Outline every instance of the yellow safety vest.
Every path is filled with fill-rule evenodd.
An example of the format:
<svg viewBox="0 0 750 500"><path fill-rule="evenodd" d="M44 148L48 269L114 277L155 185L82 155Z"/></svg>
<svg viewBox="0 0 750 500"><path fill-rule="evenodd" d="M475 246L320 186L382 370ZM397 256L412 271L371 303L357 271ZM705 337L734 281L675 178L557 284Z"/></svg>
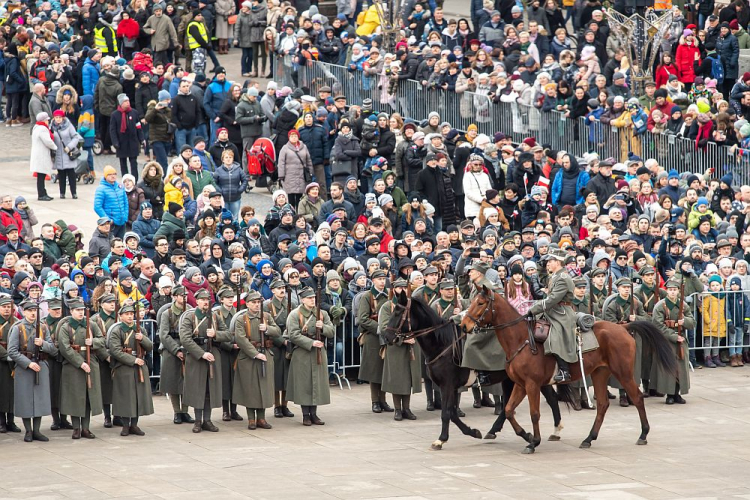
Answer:
<svg viewBox="0 0 750 500"><path fill-rule="evenodd" d="M188 25L187 31L188 39L188 44L190 51L201 47L201 45L192 35L190 30L191 26L197 26L200 33L201 38L206 42L208 41L206 28L203 23L195 21L191 21Z"/></svg>
<svg viewBox="0 0 750 500"><path fill-rule="evenodd" d="M114 29L110 27L97 28L94 29L95 43L95 47L101 51L103 55L114 55L109 53L107 42L104 36L104 30L108 29L112 31L112 41L114 49L114 54L117 54L118 48L117 46L116 33Z"/></svg>

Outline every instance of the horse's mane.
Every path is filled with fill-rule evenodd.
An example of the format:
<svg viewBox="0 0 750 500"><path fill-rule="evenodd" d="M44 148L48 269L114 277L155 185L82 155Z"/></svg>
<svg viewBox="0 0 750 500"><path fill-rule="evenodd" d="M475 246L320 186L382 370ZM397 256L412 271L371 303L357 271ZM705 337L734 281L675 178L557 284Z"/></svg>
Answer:
<svg viewBox="0 0 750 500"><path fill-rule="evenodd" d="M455 324L451 321L445 322L435 311L420 298L412 298L412 312L418 313L418 318L420 322L420 326L413 329L420 329L435 325L439 325L434 332L436 338L439 344L443 345L447 345L453 342L455 338ZM422 321L426 325L421 325Z"/></svg>

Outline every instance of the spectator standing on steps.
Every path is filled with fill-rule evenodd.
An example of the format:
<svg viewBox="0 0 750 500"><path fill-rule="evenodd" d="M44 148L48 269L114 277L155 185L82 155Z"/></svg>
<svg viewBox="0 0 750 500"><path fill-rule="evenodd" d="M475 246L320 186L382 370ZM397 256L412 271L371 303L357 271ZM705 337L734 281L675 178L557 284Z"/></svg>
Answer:
<svg viewBox="0 0 750 500"><path fill-rule="evenodd" d="M138 180L138 171L137 158L140 152L141 144L145 142L138 112L131 107L130 101L126 94L122 93L117 96L118 106L111 118L109 132L112 142L116 149L116 155L120 162L121 171L123 176L129 173L135 178L135 184ZM130 171L128 171L128 161L130 164Z"/></svg>
<svg viewBox="0 0 750 500"><path fill-rule="evenodd" d="M152 10L153 15L149 17L146 23L143 27L144 32L151 35L151 49L154 55L153 61L154 65L170 63L168 55L171 47L178 48L179 44L175 27L170 17L164 15L164 3L155 3Z"/></svg>
<svg viewBox="0 0 750 500"><path fill-rule="evenodd" d="M99 137L103 144L102 154L105 155L111 154L111 149L112 143L110 135L110 121L112 114L116 111L118 104L117 96L123 93L123 88L119 81L120 71L118 67L115 66L104 72L98 81L94 94L94 104L95 108L99 113L97 117L97 121L99 125Z"/></svg>
<svg viewBox="0 0 750 500"><path fill-rule="evenodd" d="M30 161L30 170L37 176L37 189L39 201L50 201L53 199L47 193L45 185L46 176L53 174L53 163L51 152L58 151L49 125L50 117L47 112L43 111L36 115L36 123L32 130Z"/></svg>

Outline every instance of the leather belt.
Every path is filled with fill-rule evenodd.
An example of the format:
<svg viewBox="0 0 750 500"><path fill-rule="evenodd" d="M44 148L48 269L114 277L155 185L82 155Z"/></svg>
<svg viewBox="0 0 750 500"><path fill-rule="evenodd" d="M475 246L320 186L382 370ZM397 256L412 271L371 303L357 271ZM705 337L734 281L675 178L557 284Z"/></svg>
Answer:
<svg viewBox="0 0 750 500"><path fill-rule="evenodd" d="M204 337L193 337L193 341L198 345L202 345L201 346L206 344L208 340L208 338Z"/></svg>
<svg viewBox="0 0 750 500"><path fill-rule="evenodd" d="M677 326L677 321L675 320L665 320L664 323L668 328L676 328Z"/></svg>
<svg viewBox="0 0 750 500"><path fill-rule="evenodd" d="M122 351L127 354L131 354L133 353L133 349L131 348L123 347Z"/></svg>
<svg viewBox="0 0 750 500"><path fill-rule="evenodd" d="M273 346L273 341L268 339L266 339L265 346L265 348L272 348ZM261 342L251 341L251 345L257 349L261 348Z"/></svg>
<svg viewBox="0 0 750 500"><path fill-rule="evenodd" d="M571 302L564 301L562 301L558 303L558 305L571 307L575 307L574 306Z"/></svg>

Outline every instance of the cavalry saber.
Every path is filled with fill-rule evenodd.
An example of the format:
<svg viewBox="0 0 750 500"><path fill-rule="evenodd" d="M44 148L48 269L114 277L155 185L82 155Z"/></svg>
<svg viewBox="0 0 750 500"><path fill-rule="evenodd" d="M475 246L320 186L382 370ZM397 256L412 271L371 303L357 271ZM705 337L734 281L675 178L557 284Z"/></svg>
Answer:
<svg viewBox="0 0 750 500"><path fill-rule="evenodd" d="M586 376L584 371L584 367L582 347L582 335L578 334L578 339L579 363L582 377L582 381L584 386L587 399L589 407L593 407L593 405L590 397L589 390L588 386L586 382Z"/></svg>

